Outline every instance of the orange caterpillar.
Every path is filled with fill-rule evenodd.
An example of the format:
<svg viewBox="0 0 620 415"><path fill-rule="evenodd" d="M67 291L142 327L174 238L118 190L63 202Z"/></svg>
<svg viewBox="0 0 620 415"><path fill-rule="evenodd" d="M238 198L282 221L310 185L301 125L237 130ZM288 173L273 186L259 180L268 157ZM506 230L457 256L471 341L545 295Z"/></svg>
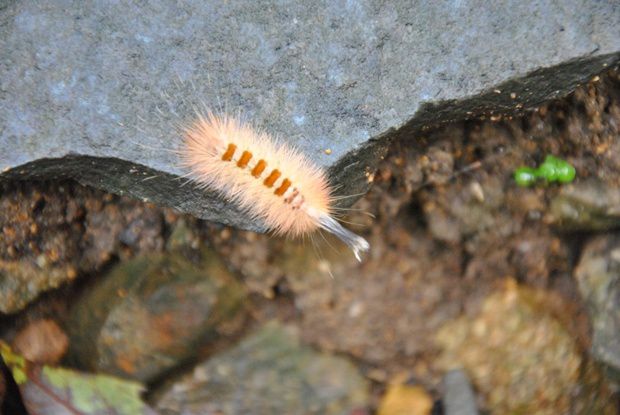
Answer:
<svg viewBox="0 0 620 415"><path fill-rule="evenodd" d="M220 116L209 113L205 116L199 116L185 131L185 143L180 153L183 165L190 171L189 177L199 185L219 192L254 217L262 220L273 233L296 237L310 233L318 229L323 229L335 235L351 248L357 259L360 260L360 253L369 250L369 244L365 239L344 228L333 218L331 190L324 172L301 153L283 143L276 143L270 135L256 131L236 118L224 115Z"/></svg>

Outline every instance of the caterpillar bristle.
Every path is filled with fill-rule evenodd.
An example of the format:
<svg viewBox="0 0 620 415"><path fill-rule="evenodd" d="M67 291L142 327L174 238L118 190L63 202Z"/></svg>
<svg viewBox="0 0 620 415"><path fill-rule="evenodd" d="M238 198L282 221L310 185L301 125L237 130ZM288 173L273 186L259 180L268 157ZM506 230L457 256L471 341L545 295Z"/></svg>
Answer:
<svg viewBox="0 0 620 415"><path fill-rule="evenodd" d="M361 256L360 254L369 250L369 243L362 237L352 232L345 228L337 221L330 216L322 214L318 216L319 226L323 229L335 235L349 247L353 252L357 260L361 262Z"/></svg>
<svg viewBox="0 0 620 415"><path fill-rule="evenodd" d="M343 227L332 215L336 209L331 204L337 199L333 197L324 171L295 149L265 133L257 131L235 117L208 112L204 115L198 114L195 121L184 129L185 141L180 153L183 166L188 169L188 177L200 186L217 191L232 202L237 204L251 216L262 220L273 233L296 237L311 233L319 229L324 229L341 239L353 252L356 258L361 261L360 254L370 248L366 240Z"/></svg>

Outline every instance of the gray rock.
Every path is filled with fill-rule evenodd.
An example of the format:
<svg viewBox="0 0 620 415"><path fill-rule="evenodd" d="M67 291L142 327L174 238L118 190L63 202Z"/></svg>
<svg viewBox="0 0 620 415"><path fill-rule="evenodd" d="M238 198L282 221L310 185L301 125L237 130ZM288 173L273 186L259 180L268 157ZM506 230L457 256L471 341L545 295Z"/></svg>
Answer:
<svg viewBox="0 0 620 415"><path fill-rule="evenodd" d="M463 370L450 370L444 377L443 382L445 390L443 399L444 405L444 411L445 415L478 415L479 413L477 409L476 400L471 384L466 374Z"/></svg>
<svg viewBox="0 0 620 415"><path fill-rule="evenodd" d="M238 0L223 2L188 1L180 4L163 1L110 3L70 1L43 2L28 0L0 2L0 172L0 180L69 176L85 184L174 207L200 217L254 229L263 227L212 194L182 183L183 172L174 153L181 139L175 126L192 116L194 107L239 109L257 125L295 145L327 169L334 183L346 183L338 192L353 195L369 187L365 173L376 165L391 138L415 132L423 126L493 111L509 112L569 93L576 85L619 61L620 54L620 7L616 1L558 0L483 2L423 2L366 0L343 2L250 2Z"/></svg>
<svg viewBox="0 0 620 415"><path fill-rule="evenodd" d="M597 237L588 242L584 249L579 263L575 271L575 276L578 282L580 292L586 303L590 317L593 332L592 353L597 360L605 364L610 370L611 375L620 381L620 235L610 236L606 235Z"/></svg>
<svg viewBox="0 0 620 415"><path fill-rule="evenodd" d="M291 327L284 327L274 323L269 323L253 334L244 339L237 347L217 355L194 369L193 373L170 385L157 400L156 407L163 415L182 414L186 415L229 414L322 414L328 415L349 414L356 410L362 410L368 403L368 385L352 363L342 357L322 354L300 344L296 331Z"/></svg>

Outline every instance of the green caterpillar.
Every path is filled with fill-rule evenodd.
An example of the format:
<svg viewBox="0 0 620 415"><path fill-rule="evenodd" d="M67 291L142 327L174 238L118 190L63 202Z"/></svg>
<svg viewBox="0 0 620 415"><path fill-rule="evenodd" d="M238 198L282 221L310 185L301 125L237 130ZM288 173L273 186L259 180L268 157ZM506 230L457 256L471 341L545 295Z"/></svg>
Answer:
<svg viewBox="0 0 620 415"><path fill-rule="evenodd" d="M520 167L515 170L514 175L514 179L518 186L527 187L535 183L538 179L542 179L548 182L568 183L573 181L576 175L576 171L574 167L566 161L550 155L547 155L544 161L537 169L529 167Z"/></svg>

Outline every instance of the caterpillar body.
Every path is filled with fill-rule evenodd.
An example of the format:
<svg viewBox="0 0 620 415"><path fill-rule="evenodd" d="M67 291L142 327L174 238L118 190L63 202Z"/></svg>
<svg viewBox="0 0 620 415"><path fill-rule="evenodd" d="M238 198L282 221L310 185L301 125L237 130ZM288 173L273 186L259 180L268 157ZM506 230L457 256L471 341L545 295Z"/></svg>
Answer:
<svg viewBox="0 0 620 415"><path fill-rule="evenodd" d="M188 177L200 186L217 191L230 201L237 204L252 217L262 220L270 230L276 234L297 237L322 229L332 233L349 246L359 261L361 253L370 249L366 240L343 227L333 216L333 198L325 172L300 152L284 143L275 141L271 135L257 131L236 117L207 113L198 116L196 120L184 129L184 144L180 152L182 165L189 170Z"/></svg>

